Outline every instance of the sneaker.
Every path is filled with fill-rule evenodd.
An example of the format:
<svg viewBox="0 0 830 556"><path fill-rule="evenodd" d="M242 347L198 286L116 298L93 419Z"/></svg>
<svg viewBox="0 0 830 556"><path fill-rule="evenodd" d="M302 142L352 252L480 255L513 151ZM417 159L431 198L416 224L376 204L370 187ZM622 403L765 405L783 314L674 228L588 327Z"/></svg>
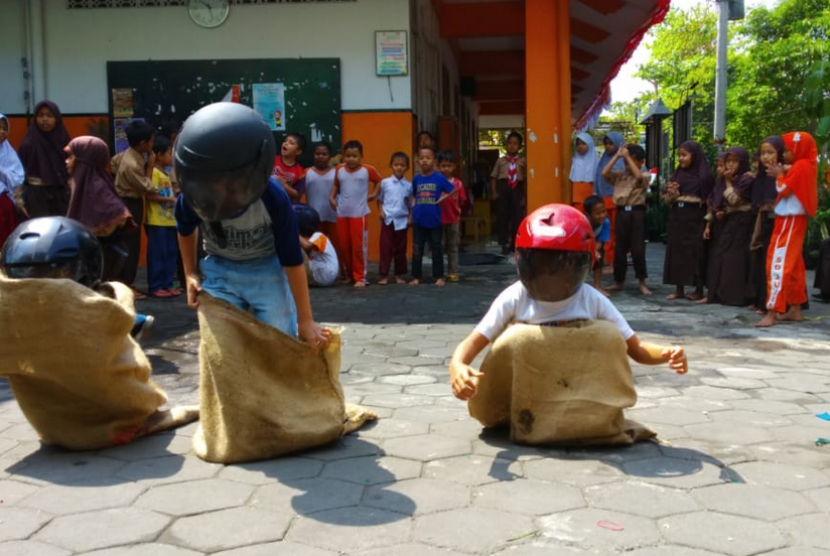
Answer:
<svg viewBox="0 0 830 556"><path fill-rule="evenodd" d="M135 323L130 333L131 336L137 341L139 341L148 334L154 322L154 317L151 315L136 314L135 319Z"/></svg>
<svg viewBox="0 0 830 556"><path fill-rule="evenodd" d="M449 276L448 274L447 280L450 282L458 282L459 280L459 279L458 275L454 274L450 274Z"/></svg>

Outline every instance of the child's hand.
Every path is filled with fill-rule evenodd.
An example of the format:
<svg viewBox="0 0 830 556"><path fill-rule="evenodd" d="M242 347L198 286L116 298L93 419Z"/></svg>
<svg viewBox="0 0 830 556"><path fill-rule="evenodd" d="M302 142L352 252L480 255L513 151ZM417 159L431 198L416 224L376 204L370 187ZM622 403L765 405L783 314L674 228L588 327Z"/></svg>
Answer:
<svg viewBox="0 0 830 556"><path fill-rule="evenodd" d="M618 149L617 153L618 157L627 157L629 153L628 151L627 144L625 144Z"/></svg>
<svg viewBox="0 0 830 556"><path fill-rule="evenodd" d="M190 308L196 309L199 305L198 300L198 296L202 289L200 280L198 276L187 276L185 279L187 298L187 303Z"/></svg>
<svg viewBox="0 0 830 556"><path fill-rule="evenodd" d="M722 220L724 219L726 215L725 211L717 211L715 215L716 219L718 220Z"/></svg>
<svg viewBox="0 0 830 556"><path fill-rule="evenodd" d="M711 238L710 229L710 228L708 221L704 230L703 237L704 240L708 240Z"/></svg>
<svg viewBox="0 0 830 556"><path fill-rule="evenodd" d="M479 380L484 374L467 365L453 362L450 366L451 383L453 394L456 398L465 401L470 399L476 394Z"/></svg>
<svg viewBox="0 0 830 556"><path fill-rule="evenodd" d="M678 374L686 374L688 371L688 361L684 350L682 347L674 346L664 350L661 355L668 358L669 367Z"/></svg>
<svg viewBox="0 0 830 556"><path fill-rule="evenodd" d="M298 328L298 332L299 338L309 344L315 355L326 349L331 341L332 335L331 331L322 327L314 321L310 320L308 321L299 323Z"/></svg>
<svg viewBox="0 0 830 556"><path fill-rule="evenodd" d="M332 209L332 210L337 211L337 201L334 199L329 199L330 205Z"/></svg>
<svg viewBox="0 0 830 556"><path fill-rule="evenodd" d="M382 223L386 218L385 212L383 209L380 209L379 212L379 217Z"/></svg>

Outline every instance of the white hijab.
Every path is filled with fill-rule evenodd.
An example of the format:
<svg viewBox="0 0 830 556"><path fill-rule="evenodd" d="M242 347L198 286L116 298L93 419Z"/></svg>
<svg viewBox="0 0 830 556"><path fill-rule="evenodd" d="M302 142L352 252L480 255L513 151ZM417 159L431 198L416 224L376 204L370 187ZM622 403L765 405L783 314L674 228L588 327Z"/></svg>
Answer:
<svg viewBox="0 0 830 556"><path fill-rule="evenodd" d="M25 173L23 167L17 154L7 139L0 144L0 194L6 193L10 194L25 181ZM4 115L0 113L0 120L5 120L7 126L10 126L8 118Z"/></svg>
<svg viewBox="0 0 830 556"><path fill-rule="evenodd" d="M588 150L585 155L580 155L576 149L576 141L574 141L574 151L569 179L573 182L582 182L593 183L594 181L598 159L593 138L588 132L580 132L575 137L588 145Z"/></svg>

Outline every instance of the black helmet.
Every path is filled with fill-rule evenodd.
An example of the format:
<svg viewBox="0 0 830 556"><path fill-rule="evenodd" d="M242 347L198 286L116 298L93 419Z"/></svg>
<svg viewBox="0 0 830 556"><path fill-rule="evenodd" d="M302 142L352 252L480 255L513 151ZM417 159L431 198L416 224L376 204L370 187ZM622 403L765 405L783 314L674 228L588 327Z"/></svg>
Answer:
<svg viewBox="0 0 830 556"><path fill-rule="evenodd" d="M309 237L315 233L318 229L320 221L319 213L312 207L306 204L295 204L293 207L296 214L300 236Z"/></svg>
<svg viewBox="0 0 830 556"><path fill-rule="evenodd" d="M174 156L174 165L178 182L185 199L204 222L215 222L234 217L262 196L265 190L272 171L276 152L276 146L273 134L268 125L257 112L241 104L225 102L220 102L203 107L187 119L176 141Z"/></svg>
<svg viewBox="0 0 830 556"><path fill-rule="evenodd" d="M0 254L0 265L7 276L14 279L31 278L68 278L93 289L101 280L103 271L103 254L101 245L95 236L84 226L78 222L64 217L43 217L26 221L17 227L7 240Z"/></svg>

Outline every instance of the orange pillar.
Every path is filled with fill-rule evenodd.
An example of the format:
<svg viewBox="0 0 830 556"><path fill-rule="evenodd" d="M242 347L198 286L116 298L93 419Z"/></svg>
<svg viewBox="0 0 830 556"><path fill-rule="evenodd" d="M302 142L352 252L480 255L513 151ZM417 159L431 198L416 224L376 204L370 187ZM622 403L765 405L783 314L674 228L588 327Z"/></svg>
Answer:
<svg viewBox="0 0 830 556"><path fill-rule="evenodd" d="M563 202L563 170L561 141L569 139L569 133L562 129L561 119L562 89L561 84L562 76L569 71L569 65L563 68L560 56L561 45L569 43L569 35L560 36L559 29L560 8L556 5L568 3L548 0L525 0L526 57L526 135L528 212L548 203Z"/></svg>
<svg viewBox="0 0 830 556"><path fill-rule="evenodd" d="M566 1L554 2L557 6L557 29L558 37L564 37L566 40L560 40L558 46L558 55L560 72L558 76L560 95L559 105L560 109L560 128L561 132L560 141L561 146L563 202L572 203L572 190L569 179L570 169L572 158L572 144L571 140L572 126L572 112L570 66L571 53L570 48L570 2Z"/></svg>

